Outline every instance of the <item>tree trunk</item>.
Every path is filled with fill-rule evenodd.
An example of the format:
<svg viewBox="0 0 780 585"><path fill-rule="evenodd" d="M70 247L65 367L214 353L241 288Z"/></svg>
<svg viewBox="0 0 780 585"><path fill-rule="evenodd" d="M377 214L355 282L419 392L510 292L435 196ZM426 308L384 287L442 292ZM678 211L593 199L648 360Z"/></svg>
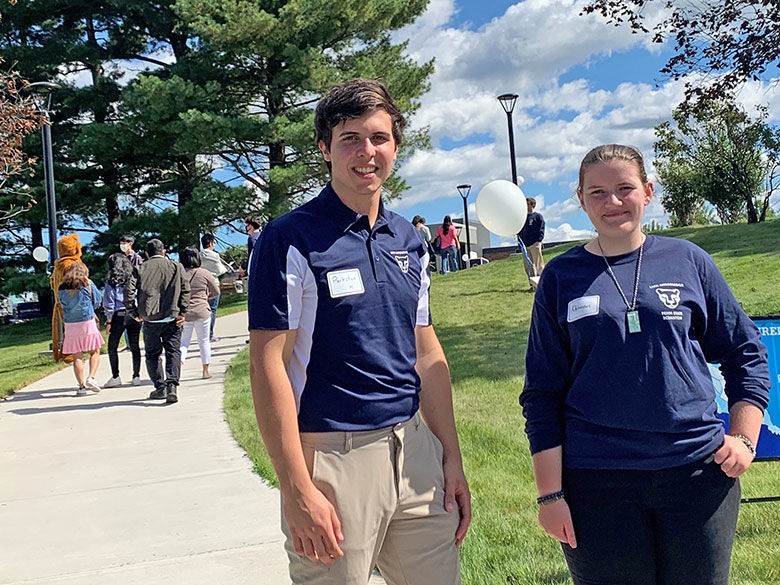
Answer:
<svg viewBox="0 0 780 585"><path fill-rule="evenodd" d="M757 211L753 199L752 195L748 195L744 198L746 199L747 213L747 219L748 223L756 223L759 221Z"/></svg>

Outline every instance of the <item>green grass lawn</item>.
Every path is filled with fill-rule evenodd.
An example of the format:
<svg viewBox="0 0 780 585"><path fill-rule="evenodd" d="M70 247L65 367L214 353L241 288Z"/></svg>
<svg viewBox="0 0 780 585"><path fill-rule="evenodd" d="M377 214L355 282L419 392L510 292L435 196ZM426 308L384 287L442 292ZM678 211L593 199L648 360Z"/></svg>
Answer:
<svg viewBox="0 0 780 585"><path fill-rule="evenodd" d="M517 400L523 384L525 354L533 294L526 292L527 282L518 259L507 259L444 277L433 275L431 298L436 330L447 354L452 373L456 414L466 470L473 494L474 520L463 549L462 564L465 585L565 584L570 582L558 544L542 533L536 522L535 491L527 442L523 432L524 423ZM676 229L664 233L692 240L711 253L749 315L780 314L780 289L777 285L780 272L780 220L762 224ZM780 505L776 503L743 505L733 559L732 584L745 585L780 583ZM245 350L236 357L227 372L225 406L234 435L247 450L258 472L272 484L277 484L255 424L248 378L248 356ZM748 497L780 493L780 462L756 463L743 478L743 495ZM547 260L570 246L545 250Z"/></svg>
<svg viewBox="0 0 780 585"><path fill-rule="evenodd" d="M51 322L49 317L19 323L0 326L0 399L27 385L67 366L61 362L55 364L51 357L39 357L39 352L50 350L51 336ZM246 309L246 295L224 295L220 301L218 316L239 312ZM104 354L106 350L105 344L103 350ZM124 342L120 342L121 348Z"/></svg>

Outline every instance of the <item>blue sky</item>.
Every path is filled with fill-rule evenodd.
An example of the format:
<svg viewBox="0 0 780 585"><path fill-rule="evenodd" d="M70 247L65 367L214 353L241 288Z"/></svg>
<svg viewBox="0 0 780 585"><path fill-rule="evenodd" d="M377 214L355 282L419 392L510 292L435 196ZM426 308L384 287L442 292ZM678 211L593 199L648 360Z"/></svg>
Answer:
<svg viewBox="0 0 780 585"><path fill-rule="evenodd" d="M683 84L666 79L658 72L671 54L668 47L651 44L649 38L607 24L597 16L580 16L582 0L527 0L517 3L495 0L432 0L426 12L415 24L393 34L395 41L408 40L410 55L421 62L434 57L437 65L429 91L411 125L429 126L434 149L417 153L399 170L411 189L389 207L409 218L420 213L431 223L438 223L445 214L462 215L462 202L455 186L462 183L472 184L470 219L475 216L474 201L480 188L493 179L511 179L506 116L495 96L509 92L520 94L513 116L518 174L526 178L522 188L526 196L535 197L547 223L547 242L588 237L591 225L573 197L579 161L590 148L609 141L634 145L644 153L653 179L653 126L671 118L672 110L682 97ZM776 122L780 117L780 97L769 83L754 83L742 89L740 99L749 110L760 103L769 106L770 118ZM646 210L645 222L668 220L657 197ZM510 242L505 238L493 237L494 245ZM651 21L660 15L645 11Z"/></svg>

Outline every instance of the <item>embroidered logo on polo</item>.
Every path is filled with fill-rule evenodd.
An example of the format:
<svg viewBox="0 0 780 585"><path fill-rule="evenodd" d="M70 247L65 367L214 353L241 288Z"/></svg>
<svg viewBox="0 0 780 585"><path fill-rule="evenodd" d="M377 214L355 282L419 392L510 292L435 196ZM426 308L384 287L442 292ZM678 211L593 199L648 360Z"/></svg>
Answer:
<svg viewBox="0 0 780 585"><path fill-rule="evenodd" d="M408 273L409 265L409 255L408 251L390 251L390 253L393 257L403 273Z"/></svg>
<svg viewBox="0 0 780 585"><path fill-rule="evenodd" d="M650 289L654 290L660 302L667 310L662 310L660 313L663 319L669 321L683 321L683 311L677 310L681 301L681 291L686 286L682 283L669 283L651 284Z"/></svg>

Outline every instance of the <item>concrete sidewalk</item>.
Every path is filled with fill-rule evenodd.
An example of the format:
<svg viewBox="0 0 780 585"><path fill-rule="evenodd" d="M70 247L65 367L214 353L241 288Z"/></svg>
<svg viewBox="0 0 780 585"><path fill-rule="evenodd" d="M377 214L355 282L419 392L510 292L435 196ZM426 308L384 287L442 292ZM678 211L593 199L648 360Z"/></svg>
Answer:
<svg viewBox="0 0 780 585"><path fill-rule="evenodd" d="M212 380L201 381L199 355L194 341L182 374L178 405L146 400L152 388L142 365L143 386L124 386L77 398L72 368L65 369L27 387L0 404L0 584L111 585L215 585L281 585L290 584L280 528L278 492L263 483L230 433L222 408L224 372L231 358L246 345L246 312L218 318L216 332L222 339L213 345ZM131 372L129 351L119 353L122 379L129 383ZM103 355L97 379L102 385L110 376L109 362Z"/></svg>

